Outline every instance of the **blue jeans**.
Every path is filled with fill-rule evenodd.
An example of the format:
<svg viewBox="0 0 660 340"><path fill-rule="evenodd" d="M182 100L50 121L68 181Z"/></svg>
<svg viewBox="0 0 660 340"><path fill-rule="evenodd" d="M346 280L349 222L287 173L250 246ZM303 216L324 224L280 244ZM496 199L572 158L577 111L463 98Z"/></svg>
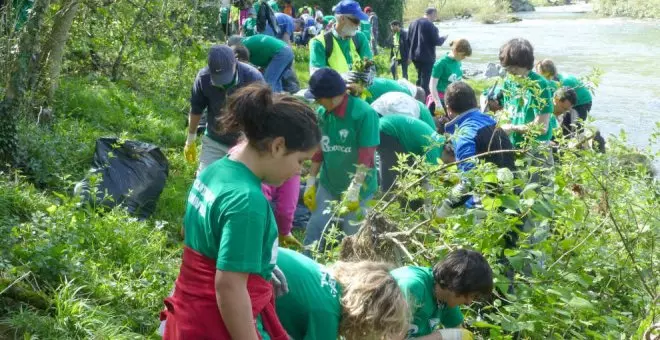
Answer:
<svg viewBox="0 0 660 340"><path fill-rule="evenodd" d="M335 197L319 184L317 188L316 197L316 208L313 212L307 225L305 233L305 237L303 243L306 248L318 240L319 243L314 247L322 252L325 247L325 241L323 237L326 227L331 220L332 212L324 212L329 206L331 201L339 200L339 198ZM363 215L365 211L365 205L369 198L366 198L360 202L360 208L357 212L352 212L340 218L338 222L343 232L348 236L355 234L359 230L358 213L362 212ZM308 248L304 250L305 255L309 256L312 254ZM336 221L337 216L334 217Z"/></svg>
<svg viewBox="0 0 660 340"><path fill-rule="evenodd" d="M283 92L282 79L284 74L287 69L290 69L294 59L294 55L290 47L286 46L273 56L273 57L264 71L264 79L272 88L273 92Z"/></svg>

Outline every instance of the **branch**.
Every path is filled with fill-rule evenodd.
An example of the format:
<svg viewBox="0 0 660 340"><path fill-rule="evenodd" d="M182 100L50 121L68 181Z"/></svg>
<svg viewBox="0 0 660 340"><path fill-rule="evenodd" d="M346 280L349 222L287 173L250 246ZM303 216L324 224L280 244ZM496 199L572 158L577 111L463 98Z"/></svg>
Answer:
<svg viewBox="0 0 660 340"><path fill-rule="evenodd" d="M644 288L651 298L655 298L655 294L651 288L648 285L643 275L637 265L637 262L633 252L629 247L626 237L624 236L621 228L618 222L614 217L612 213L612 209L610 207L610 202L609 193L607 187L597 178L593 172L589 167L584 167L605 193L605 203L607 210L607 214L610 220L612 221L616 231L621 240L622 244L633 264L633 268L639 277Z"/></svg>
<svg viewBox="0 0 660 340"><path fill-rule="evenodd" d="M567 255L571 253L578 248L583 244L597 231L604 225L606 220L604 219L597 227L593 228L594 229L575 246L562 255L553 263L547 268L547 272L548 271L554 266L558 263Z"/></svg>

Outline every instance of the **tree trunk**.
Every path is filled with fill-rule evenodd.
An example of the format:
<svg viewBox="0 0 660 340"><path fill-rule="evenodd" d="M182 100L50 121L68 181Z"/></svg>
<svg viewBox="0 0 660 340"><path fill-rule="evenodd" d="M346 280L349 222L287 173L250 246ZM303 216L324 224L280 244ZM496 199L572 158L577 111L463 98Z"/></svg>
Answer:
<svg viewBox="0 0 660 340"><path fill-rule="evenodd" d="M0 168L15 165L16 161L15 157L16 153L16 122L18 114L25 105L24 100L27 90L26 86L31 75L30 73L36 69L36 55L38 51L39 35L42 29L43 19L50 4L50 0L36 0L25 27L25 31L21 35L19 41L18 55L11 68L9 81L6 88L5 96L0 104Z"/></svg>
<svg viewBox="0 0 660 340"><path fill-rule="evenodd" d="M42 79L40 83L40 93L44 96L47 106L51 103L58 86L64 53L69 34L70 29L80 7L80 0L67 0L63 5L61 10L55 15L53 27L49 38L42 53L43 57L42 68Z"/></svg>

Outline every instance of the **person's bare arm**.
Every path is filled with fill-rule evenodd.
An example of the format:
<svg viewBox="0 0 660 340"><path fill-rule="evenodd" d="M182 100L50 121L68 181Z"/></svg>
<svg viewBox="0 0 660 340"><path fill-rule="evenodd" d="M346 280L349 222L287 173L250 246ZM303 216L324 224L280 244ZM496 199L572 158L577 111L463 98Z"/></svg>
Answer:
<svg viewBox="0 0 660 340"><path fill-rule="evenodd" d="M309 173L311 178L316 178L320 170L321 164L321 162L312 162L312 163L310 167Z"/></svg>
<svg viewBox="0 0 660 340"><path fill-rule="evenodd" d="M259 340L254 324L251 302L248 294L247 287L248 273L229 272L217 270L215 277L216 300L221 315L232 339Z"/></svg>
<svg viewBox="0 0 660 340"><path fill-rule="evenodd" d="M201 114L194 113L191 111L188 116L188 125L189 123L188 129L188 133L190 134L194 134L196 135L199 123L201 119Z"/></svg>
<svg viewBox="0 0 660 340"><path fill-rule="evenodd" d="M550 114L543 114L535 117L533 121L527 124L523 125L510 125L509 130L523 134L524 134L531 130L533 126L541 125L544 131L548 130L550 118ZM506 132L506 127L505 130Z"/></svg>
<svg viewBox="0 0 660 340"><path fill-rule="evenodd" d="M437 85L439 81L439 79L434 77L431 77L429 85L429 88L433 99L436 105L436 109L442 108L441 104L438 91L437 89ZM432 113L432 114L436 115L433 113Z"/></svg>

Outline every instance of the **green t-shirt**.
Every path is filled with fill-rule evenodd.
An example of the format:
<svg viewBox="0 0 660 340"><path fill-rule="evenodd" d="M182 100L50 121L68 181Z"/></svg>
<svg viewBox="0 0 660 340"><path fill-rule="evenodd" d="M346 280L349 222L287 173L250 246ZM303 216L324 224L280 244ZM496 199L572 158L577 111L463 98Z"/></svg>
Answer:
<svg viewBox="0 0 660 340"><path fill-rule="evenodd" d="M397 139L406 152L412 153L416 155L425 155L427 163L434 164L438 164L438 160L442 154L442 147L446 139L422 121L409 116L396 114L382 116L379 120L380 132Z"/></svg>
<svg viewBox="0 0 660 340"><path fill-rule="evenodd" d="M420 115L419 119L425 123L435 131L437 130L437 128L435 122L431 113L427 106L422 103L418 101L417 101L420 111Z"/></svg>
<svg viewBox="0 0 660 340"><path fill-rule="evenodd" d="M453 82L461 80L463 76L463 73L461 67L461 62L454 59L447 53L445 56L435 62L433 66L432 73L432 77L438 79L437 89L439 93L444 93L448 85Z"/></svg>
<svg viewBox="0 0 660 340"><path fill-rule="evenodd" d="M425 336L431 333L438 325L442 325L447 328L454 328L460 326L463 322L463 316L458 306L451 308L442 303L438 303L434 295L435 282L433 276L431 268L410 266L394 269L391 273L399 285L407 299L411 309L412 323L409 328L408 337L412 338Z"/></svg>
<svg viewBox="0 0 660 340"><path fill-rule="evenodd" d="M378 147L380 140L377 112L364 101L350 95L343 118L338 117L333 113L327 112L321 105L317 112L319 124L322 134L321 145L323 156L323 160L320 172L320 182L322 186L337 198L347 189L356 171L358 160L358 149L364 147ZM362 200L377 191L377 180L375 167L368 170L365 181L362 186L360 196Z"/></svg>
<svg viewBox="0 0 660 340"><path fill-rule="evenodd" d="M274 37L262 34L258 34L242 39L242 44L250 51L250 63L263 68L267 67L274 55L278 53L283 48L287 46L285 42Z"/></svg>
<svg viewBox="0 0 660 340"><path fill-rule="evenodd" d="M576 105L581 105L589 103L593 101L592 95L588 87L584 84L576 77L572 75L559 74L557 77L561 83L562 86L570 87L576 91L577 99Z"/></svg>
<svg viewBox="0 0 660 340"><path fill-rule="evenodd" d="M257 34L257 30L256 23L257 25L256 18L254 18L250 17L245 20L243 24L243 35L246 37L251 37Z"/></svg>
<svg viewBox="0 0 660 340"><path fill-rule="evenodd" d="M184 217L185 245L207 257L216 260L217 270L257 274L269 280L277 258L278 234L277 224L268 201L264 196L261 189L261 181L242 163L225 157L213 163L201 173L194 182L188 197L186 212Z"/></svg>
<svg viewBox="0 0 660 340"><path fill-rule="evenodd" d="M283 327L294 340L337 340L341 314L341 288L326 268L306 256L291 250L280 248L277 261L277 265L286 277L289 290L287 294L277 298L275 304L278 317Z"/></svg>
<svg viewBox="0 0 660 340"><path fill-rule="evenodd" d="M367 20L363 21L360 21L360 26L359 30L364 34L368 41L372 40L371 39L371 35L372 27L371 23Z"/></svg>
<svg viewBox="0 0 660 340"><path fill-rule="evenodd" d="M535 117L544 114L549 114L552 116L554 111L552 95L552 88L546 79L531 70L527 79L533 86L527 88L523 88L521 83L517 81L512 77L508 77L505 81L502 90L504 95L503 102L504 110L510 114L511 124L516 125L525 125L533 121ZM523 134L516 132L512 132L510 136L511 141L514 146L519 147L524 138ZM549 127L546 132L535 138L540 141L549 141L552 135L552 131Z"/></svg>
<svg viewBox="0 0 660 340"><path fill-rule="evenodd" d="M310 66L316 68L328 67L325 48L321 41L313 38L310 42ZM373 61L373 56L368 40L363 33L358 31L356 34L355 38L358 43L355 47L358 54L361 58L366 58ZM350 43L353 38L348 38L344 39L340 38L335 35L335 38L350 68L354 62L350 52ZM324 39L322 35L320 39ZM336 53L334 49L332 53Z"/></svg>
<svg viewBox="0 0 660 340"><path fill-rule="evenodd" d="M385 78L375 77L372 84L367 89L371 95L365 99L370 104L379 98L384 94L390 92L398 92L407 94L411 96L410 90L406 87L400 84L394 80Z"/></svg>
<svg viewBox="0 0 660 340"><path fill-rule="evenodd" d="M229 19L229 11L230 11L228 7L221 7L219 14L219 20L221 24L227 24L227 23Z"/></svg>
<svg viewBox="0 0 660 340"><path fill-rule="evenodd" d="M396 59L400 59L400 32L395 32L393 35L393 48L394 56Z"/></svg>

